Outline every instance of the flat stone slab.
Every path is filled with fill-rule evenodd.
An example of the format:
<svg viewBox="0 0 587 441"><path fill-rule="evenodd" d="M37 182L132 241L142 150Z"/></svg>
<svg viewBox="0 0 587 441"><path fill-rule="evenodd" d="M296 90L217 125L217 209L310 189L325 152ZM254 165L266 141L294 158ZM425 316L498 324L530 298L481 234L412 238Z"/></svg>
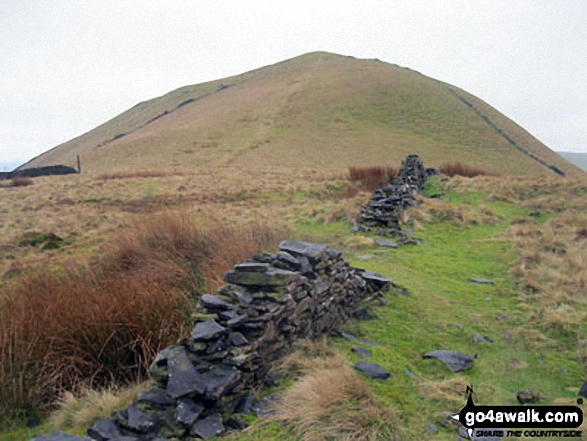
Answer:
<svg viewBox="0 0 587 441"><path fill-rule="evenodd" d="M90 438L86 437L82 437L69 434L62 432L57 432L47 435L42 435L34 438L30 441L94 441Z"/></svg>
<svg viewBox="0 0 587 441"><path fill-rule="evenodd" d="M367 283L371 286L377 290L385 290L389 289L392 280L380 274L369 271L365 271L360 274Z"/></svg>
<svg viewBox="0 0 587 441"><path fill-rule="evenodd" d="M209 309L216 310L228 310L232 308L232 305L216 296L207 294L204 294L200 299L200 303Z"/></svg>
<svg viewBox="0 0 587 441"><path fill-rule="evenodd" d="M227 332L226 328L220 325L214 320L210 319L203 322L197 323L192 332L191 336L194 341L210 341L222 335Z"/></svg>
<svg viewBox="0 0 587 441"><path fill-rule="evenodd" d="M289 253L294 256L304 256L314 260L318 259L322 253L324 253L327 249L326 245L307 242L299 241L284 241L280 243L279 248L281 250Z"/></svg>
<svg viewBox="0 0 587 441"><path fill-rule="evenodd" d="M393 248L397 248L398 246L398 244L394 242L389 241L384 239L377 239L375 242L377 245L385 247Z"/></svg>
<svg viewBox="0 0 587 441"><path fill-rule="evenodd" d="M248 262L240 264L239 264L234 267L234 270L238 272L263 272L267 270L270 266L268 263L256 262Z"/></svg>
<svg viewBox="0 0 587 441"><path fill-rule="evenodd" d="M297 277L299 277L298 273L286 270L271 267L263 272L235 271L229 271L224 274L224 280L228 283L245 286L278 287L283 287L292 280Z"/></svg>
<svg viewBox="0 0 587 441"><path fill-rule="evenodd" d="M493 343L493 339L492 339L489 337L476 333L474 333L473 336L473 341L475 344L486 343Z"/></svg>
<svg viewBox="0 0 587 441"><path fill-rule="evenodd" d="M354 367L361 372L362 372L370 378L373 379L380 379L384 380L390 377L390 373L384 369L377 363L361 361L357 363Z"/></svg>
<svg viewBox="0 0 587 441"><path fill-rule="evenodd" d="M156 386L149 389L142 393L138 397L138 403L153 404L157 406L164 407L174 406L175 402L172 398L168 396L166 390Z"/></svg>
<svg viewBox="0 0 587 441"><path fill-rule="evenodd" d="M199 437L203 439L208 439L221 433L225 430L224 426L222 422L222 416L219 414L215 414L200 420L193 424L190 430L191 435Z"/></svg>
<svg viewBox="0 0 587 441"><path fill-rule="evenodd" d="M495 283L491 280L482 278L471 278L470 281L471 283L480 284L493 284Z"/></svg>
<svg viewBox="0 0 587 441"><path fill-rule="evenodd" d="M461 353L454 352L446 350L436 350L438 351L429 352L422 357L425 359L434 359L438 360L442 362L446 365L448 369L454 372L462 371L471 369L473 367L474 357Z"/></svg>

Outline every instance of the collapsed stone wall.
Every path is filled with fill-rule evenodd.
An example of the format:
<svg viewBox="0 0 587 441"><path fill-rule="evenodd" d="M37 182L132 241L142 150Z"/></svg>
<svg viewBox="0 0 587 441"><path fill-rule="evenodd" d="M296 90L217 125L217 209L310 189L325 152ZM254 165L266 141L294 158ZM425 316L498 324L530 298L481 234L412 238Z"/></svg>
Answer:
<svg viewBox="0 0 587 441"><path fill-rule="evenodd" d="M367 205L363 208L354 228L355 231L373 231L380 236L402 236L401 219L402 214L407 208L418 205L414 195L419 193L424 183L429 176L435 174L434 169L425 169L423 163L417 155L409 155L403 162L398 174L392 183L374 191L373 195Z"/></svg>
<svg viewBox="0 0 587 441"><path fill-rule="evenodd" d="M296 338L315 338L339 329L370 298L389 288L390 280L377 274L350 267L341 257L341 253L324 245L305 242L281 242L278 254L265 253L235 267L223 276L227 284L214 295L203 295L198 303L195 326L189 337L159 353L149 370L156 384L139 396L137 404L114 414L112 418L99 419L87 432L91 439L102 441L122 440L126 441L199 438L207 439L224 431L226 427L241 428L243 424L236 415L250 407L254 389L266 380L274 363L292 350ZM52 441L89 439L85 438L57 438L62 434L54 434L55 438L44 438Z"/></svg>

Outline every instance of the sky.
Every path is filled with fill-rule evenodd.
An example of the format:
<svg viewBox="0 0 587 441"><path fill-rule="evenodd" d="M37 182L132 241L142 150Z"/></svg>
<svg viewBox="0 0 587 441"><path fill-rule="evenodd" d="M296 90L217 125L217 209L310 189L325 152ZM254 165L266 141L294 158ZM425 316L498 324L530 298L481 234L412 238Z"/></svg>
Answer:
<svg viewBox="0 0 587 441"><path fill-rule="evenodd" d="M0 168L16 165L93 128L138 103L183 86L230 76L309 52L320 50L363 58L373 58L411 68L460 87L488 102L556 151L587 152L587 4L586 0L406 0L369 1L320 0L287 2L269 1L187 0L160 1L148 0L0 0Z"/></svg>

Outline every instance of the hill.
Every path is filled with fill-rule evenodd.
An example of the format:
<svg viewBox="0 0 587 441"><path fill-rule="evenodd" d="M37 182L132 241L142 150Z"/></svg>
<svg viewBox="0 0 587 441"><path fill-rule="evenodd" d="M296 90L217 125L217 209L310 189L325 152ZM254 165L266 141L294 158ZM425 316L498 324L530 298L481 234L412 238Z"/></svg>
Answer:
<svg viewBox="0 0 587 441"><path fill-rule="evenodd" d="M340 168L353 165L395 164L409 153L418 153L426 164L433 166L449 161L459 160L499 174L536 176L555 175L557 169L572 177L581 174L580 170L567 162L515 123L481 100L458 88L425 76L412 70L376 60L363 60L322 52L315 52L229 78L181 88L160 97L139 104L98 127L31 160L21 168L59 164L72 165L77 154L81 155L84 172L100 172L117 170L207 166L281 166L319 168Z"/></svg>
<svg viewBox="0 0 587 441"><path fill-rule="evenodd" d="M587 171L587 153L567 152L556 152L568 161L580 168Z"/></svg>

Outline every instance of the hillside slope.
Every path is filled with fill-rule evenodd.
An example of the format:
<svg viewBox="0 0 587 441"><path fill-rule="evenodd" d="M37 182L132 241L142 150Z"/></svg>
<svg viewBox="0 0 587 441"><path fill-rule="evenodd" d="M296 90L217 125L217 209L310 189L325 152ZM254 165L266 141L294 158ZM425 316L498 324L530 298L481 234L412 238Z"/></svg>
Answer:
<svg viewBox="0 0 587 441"><path fill-rule="evenodd" d="M315 52L233 77L178 89L163 96L139 104L98 127L39 156L22 167L35 167L53 164L73 165L76 154L81 154L84 172L206 165L275 166L332 168L356 165L395 164L409 153L418 153L427 165L434 166L444 162L458 160L502 174L513 175L557 175L549 165L571 176L583 173L549 149L526 131L481 100L451 85L432 79L412 70L374 60L363 60L322 52Z"/></svg>

